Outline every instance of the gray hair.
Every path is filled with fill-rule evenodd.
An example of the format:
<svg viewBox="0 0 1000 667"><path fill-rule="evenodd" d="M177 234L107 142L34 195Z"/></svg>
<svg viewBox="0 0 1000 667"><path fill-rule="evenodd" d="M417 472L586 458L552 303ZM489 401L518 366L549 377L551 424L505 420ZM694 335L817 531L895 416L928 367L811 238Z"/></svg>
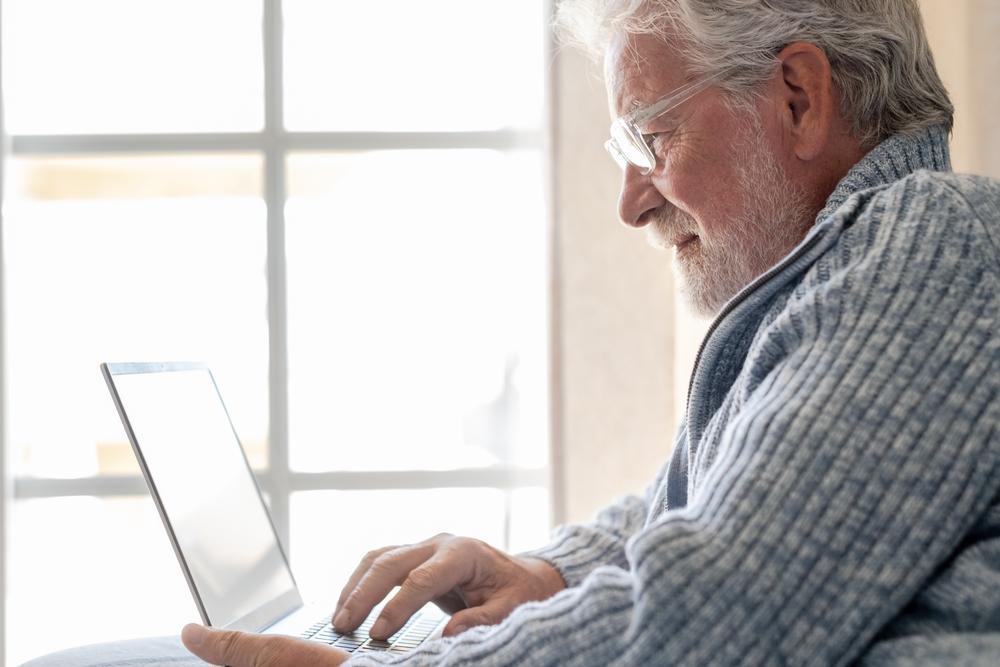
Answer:
<svg viewBox="0 0 1000 667"><path fill-rule="evenodd" d="M562 0L557 8L556 27L564 41L582 46L595 57L601 57L614 35L653 35L667 42L670 29L680 42L676 44L693 74L723 74L719 85L734 96L748 100L774 72L776 52L791 42L804 41L819 47L829 59L843 117L851 124L853 135L868 148L896 133L911 134L936 124L952 129L954 109L934 64L916 0Z"/></svg>

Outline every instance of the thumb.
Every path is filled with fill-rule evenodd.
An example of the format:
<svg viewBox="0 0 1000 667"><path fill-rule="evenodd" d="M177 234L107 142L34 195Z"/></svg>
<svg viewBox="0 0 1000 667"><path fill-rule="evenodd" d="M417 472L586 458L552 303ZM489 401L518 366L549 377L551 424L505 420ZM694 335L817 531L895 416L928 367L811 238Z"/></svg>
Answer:
<svg viewBox="0 0 1000 667"><path fill-rule="evenodd" d="M186 648L204 661L216 665L230 665L234 667L262 667L263 663L258 663L257 659L262 647L255 645L262 637L241 632L220 630L210 628L195 624L188 624L182 629L181 638Z"/></svg>
<svg viewBox="0 0 1000 667"><path fill-rule="evenodd" d="M188 650L206 662L217 665L228 665L232 667L294 667L300 665L339 665L350 656L347 652L316 642L309 642L281 635L263 635L214 629L195 624L189 624L182 629L181 638Z"/></svg>
<svg viewBox="0 0 1000 667"><path fill-rule="evenodd" d="M512 610L511 606L502 602L489 602L484 605L470 608L455 613L442 632L443 636L453 636L461 633L473 627L487 625L494 625L500 623Z"/></svg>

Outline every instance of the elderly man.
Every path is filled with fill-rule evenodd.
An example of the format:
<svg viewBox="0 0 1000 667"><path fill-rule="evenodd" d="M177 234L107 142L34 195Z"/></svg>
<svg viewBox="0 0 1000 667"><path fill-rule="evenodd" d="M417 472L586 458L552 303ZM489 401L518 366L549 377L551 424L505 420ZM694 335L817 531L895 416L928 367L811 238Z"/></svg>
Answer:
<svg viewBox="0 0 1000 667"><path fill-rule="evenodd" d="M565 0L558 10L562 28L602 55L613 123L607 148L624 170L618 211L625 225L645 228L655 243L669 249L691 307L717 317L702 346L690 386L687 414L671 459L641 498L625 498L607 508L590 524L561 527L550 546L514 557L476 541L446 536L371 552L345 586L333 618L337 629L352 631L393 586L402 585L370 633L384 639L429 599L454 607L446 639L426 644L406 656L371 654L350 658L350 664L635 664L814 664L1000 661L1000 300L1000 187L993 181L950 173L947 142L953 110L931 59L915 0ZM349 656L314 643L186 627L182 639L190 650L211 663L235 666L338 664Z"/></svg>

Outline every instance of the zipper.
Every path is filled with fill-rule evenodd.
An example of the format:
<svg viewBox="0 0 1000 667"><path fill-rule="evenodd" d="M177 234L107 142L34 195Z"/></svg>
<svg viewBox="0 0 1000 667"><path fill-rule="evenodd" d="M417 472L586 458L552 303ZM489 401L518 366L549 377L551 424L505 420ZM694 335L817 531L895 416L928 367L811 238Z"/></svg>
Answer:
<svg viewBox="0 0 1000 667"><path fill-rule="evenodd" d="M698 349L689 382L686 409L685 422L690 415L691 399L694 382L703 353L711 337L725 318L752 294L773 278L782 272L813 248L825 234L817 233L800 246L796 251L789 255L782 261L757 278L728 302L712 322Z"/></svg>

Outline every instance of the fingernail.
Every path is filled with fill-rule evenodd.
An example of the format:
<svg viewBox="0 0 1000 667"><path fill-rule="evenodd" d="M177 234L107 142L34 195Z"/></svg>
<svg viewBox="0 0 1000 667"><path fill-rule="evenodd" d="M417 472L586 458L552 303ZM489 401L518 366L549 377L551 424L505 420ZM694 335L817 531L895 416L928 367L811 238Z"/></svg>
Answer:
<svg viewBox="0 0 1000 667"><path fill-rule="evenodd" d="M370 637L375 638L384 638L388 623L382 619L378 619L375 623L371 629L369 633Z"/></svg>
<svg viewBox="0 0 1000 667"><path fill-rule="evenodd" d="M207 633L203 626L195 624L187 624L182 630L182 639L185 644L189 646L200 646L203 642Z"/></svg>
<svg viewBox="0 0 1000 667"><path fill-rule="evenodd" d="M347 609L345 608L338 613L334 619L333 625L338 628L344 628L349 624L350 620L350 615Z"/></svg>

